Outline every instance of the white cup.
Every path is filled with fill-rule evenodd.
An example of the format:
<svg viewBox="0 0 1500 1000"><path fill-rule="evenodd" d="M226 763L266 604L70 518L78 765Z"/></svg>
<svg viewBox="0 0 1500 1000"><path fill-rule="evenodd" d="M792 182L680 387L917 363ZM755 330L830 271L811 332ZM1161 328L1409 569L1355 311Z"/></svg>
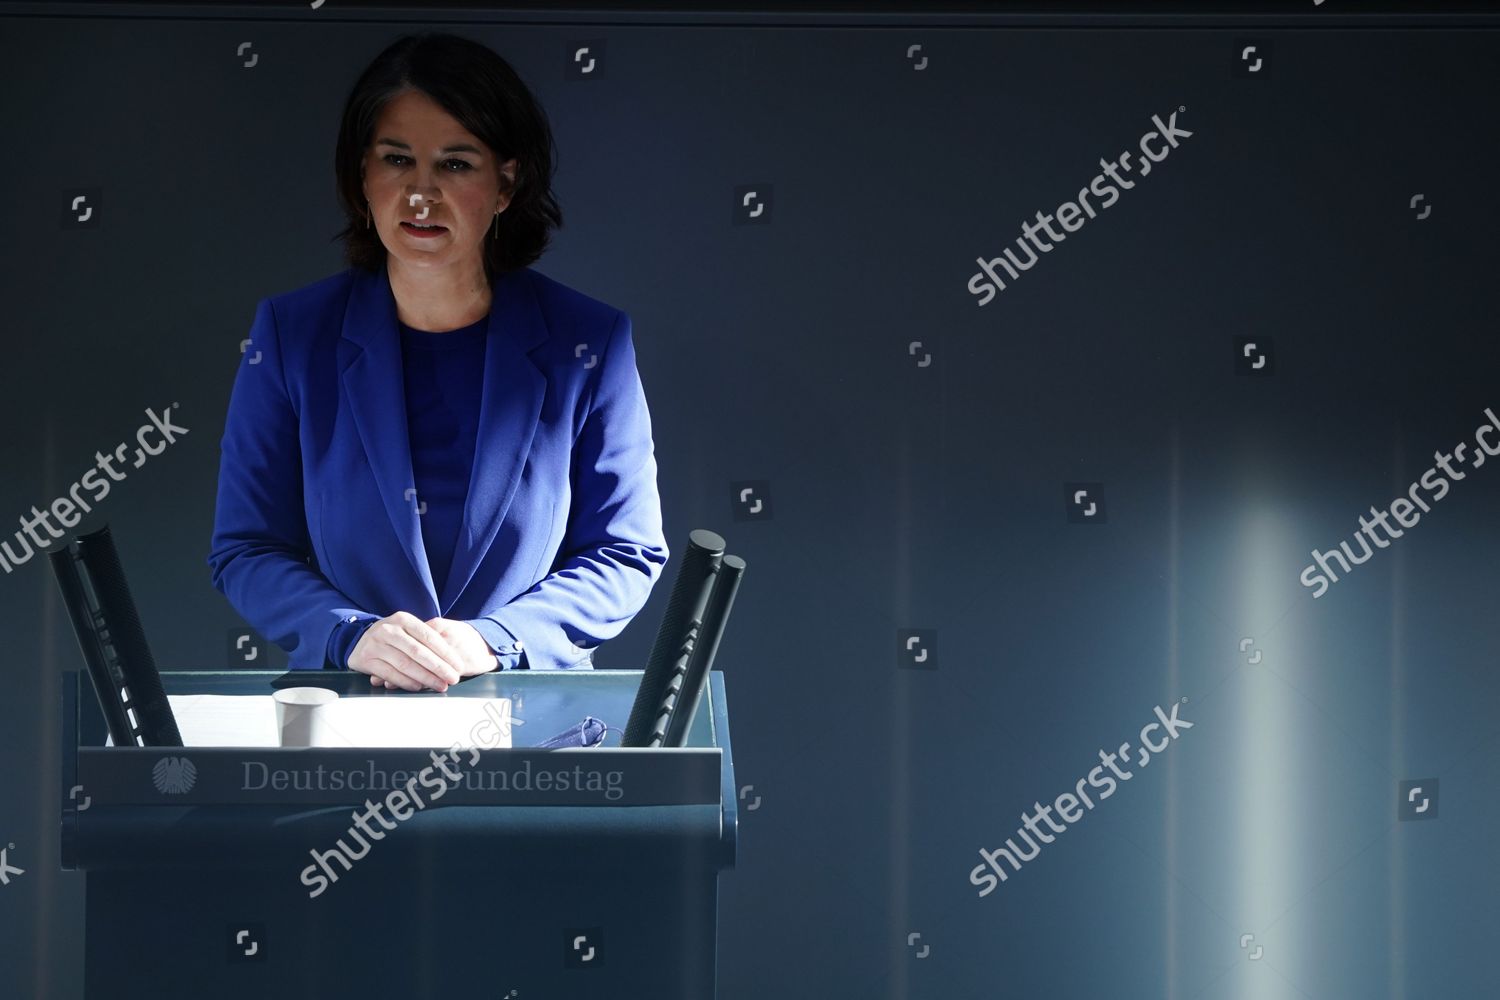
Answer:
<svg viewBox="0 0 1500 1000"><path fill-rule="evenodd" d="M327 725L327 713L317 709L339 699L336 691L318 687L295 687L279 689L273 692L280 747L310 747L330 745L331 728Z"/></svg>

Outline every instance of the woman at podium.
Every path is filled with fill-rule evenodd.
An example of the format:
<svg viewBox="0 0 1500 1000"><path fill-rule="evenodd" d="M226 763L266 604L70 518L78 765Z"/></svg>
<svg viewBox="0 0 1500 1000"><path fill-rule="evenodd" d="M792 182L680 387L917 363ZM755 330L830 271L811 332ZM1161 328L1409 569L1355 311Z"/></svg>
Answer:
<svg viewBox="0 0 1500 1000"><path fill-rule="evenodd" d="M354 84L346 102L335 148L336 189L349 224L341 233L349 268L301 288L259 300L225 415L210 563L213 583L249 623L288 652L291 669L355 669L380 687L442 691L463 677L491 670L592 668L592 649L620 632L645 603L669 556L663 531L650 420L627 314L531 269L563 218L550 189L555 146L545 113L505 59L477 42L446 33L403 37L379 54ZM303 210L283 203L267 207L271 226Z"/></svg>

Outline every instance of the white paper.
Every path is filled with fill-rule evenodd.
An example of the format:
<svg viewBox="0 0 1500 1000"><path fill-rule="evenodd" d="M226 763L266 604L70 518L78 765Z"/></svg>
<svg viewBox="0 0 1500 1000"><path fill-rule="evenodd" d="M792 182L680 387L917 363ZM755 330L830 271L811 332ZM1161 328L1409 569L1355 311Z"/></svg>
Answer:
<svg viewBox="0 0 1500 1000"><path fill-rule="evenodd" d="M511 748L511 725L520 721L511 719L509 698L391 697L343 697L313 710L325 715L330 736L316 745L380 748L389 747L447 749L455 743L486 748ZM272 696L167 695L185 747L275 747L281 745Z"/></svg>

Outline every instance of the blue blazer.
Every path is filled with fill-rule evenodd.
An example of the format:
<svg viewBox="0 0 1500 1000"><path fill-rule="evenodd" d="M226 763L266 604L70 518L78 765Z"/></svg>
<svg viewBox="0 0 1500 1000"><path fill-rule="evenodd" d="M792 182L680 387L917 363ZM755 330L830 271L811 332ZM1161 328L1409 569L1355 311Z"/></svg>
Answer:
<svg viewBox="0 0 1500 1000"><path fill-rule="evenodd" d="M322 669L331 631L341 619L383 617L402 609L420 618L491 619L519 640L529 668L592 667L592 649L620 633L643 605L670 555L663 533L650 419L636 364L629 316L526 267L497 276L493 286L476 454L449 578L433 581L422 538L410 454L396 308L387 273L352 269L259 302L226 413L210 563L213 584L252 626L289 652L292 669Z"/></svg>

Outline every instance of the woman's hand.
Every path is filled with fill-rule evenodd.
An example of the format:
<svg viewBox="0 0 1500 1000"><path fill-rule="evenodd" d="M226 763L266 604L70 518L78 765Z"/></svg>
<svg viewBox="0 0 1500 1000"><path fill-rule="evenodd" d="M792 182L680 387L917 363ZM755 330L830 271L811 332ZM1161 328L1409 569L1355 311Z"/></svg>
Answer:
<svg viewBox="0 0 1500 1000"><path fill-rule="evenodd" d="M452 627L463 623L437 618L424 622L408 612L398 611L393 615L380 619L366 629L347 660L350 669L370 675L372 684L412 691L430 688L441 692L464 676L481 672L486 668L476 667L477 655L460 630ZM494 655L472 626L464 626L488 658L489 669L497 665Z"/></svg>
<svg viewBox="0 0 1500 1000"><path fill-rule="evenodd" d="M460 678L487 672L497 668L496 656L479 632L466 622L438 617L423 622L408 614L404 630L410 637L423 637L429 650L435 653L441 650L440 657L451 670L440 675L429 668L427 678L417 685L411 671L396 673L380 668L398 662L382 655L375 659L376 670L366 670L356 664L356 657L365 639L385 622L395 619L394 615L371 626L362 637L349 659L350 667L370 674L372 685L409 690L422 690L425 686L441 692ZM397 636L395 641L401 645L405 641Z"/></svg>

